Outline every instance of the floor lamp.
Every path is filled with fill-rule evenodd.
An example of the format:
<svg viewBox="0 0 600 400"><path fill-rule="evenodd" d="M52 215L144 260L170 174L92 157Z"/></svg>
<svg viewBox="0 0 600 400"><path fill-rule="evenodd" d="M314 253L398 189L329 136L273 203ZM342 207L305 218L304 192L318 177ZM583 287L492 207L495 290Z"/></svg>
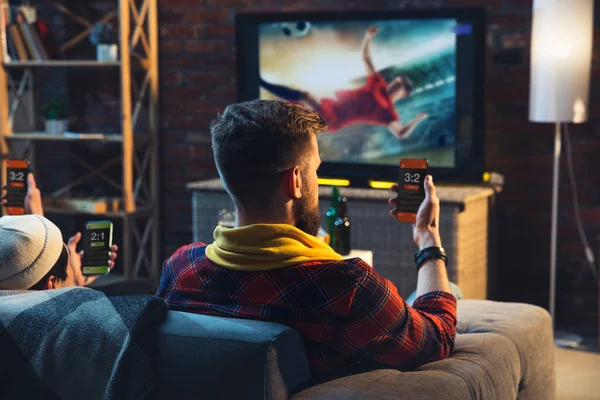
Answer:
<svg viewBox="0 0 600 400"><path fill-rule="evenodd" d="M592 52L593 24L593 0L533 0L533 19L532 30L529 120L535 122L555 124L552 200L549 309L555 326L556 282L556 268L559 172L561 149L561 123L584 123L587 119L587 112Z"/></svg>

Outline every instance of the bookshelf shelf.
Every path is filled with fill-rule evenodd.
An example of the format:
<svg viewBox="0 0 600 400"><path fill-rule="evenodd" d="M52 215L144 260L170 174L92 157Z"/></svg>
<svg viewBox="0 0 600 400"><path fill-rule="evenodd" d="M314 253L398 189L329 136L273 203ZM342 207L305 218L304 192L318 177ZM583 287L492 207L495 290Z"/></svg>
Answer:
<svg viewBox="0 0 600 400"><path fill-rule="evenodd" d="M95 60L50 60L46 61L14 61L4 62L3 64L5 68L117 68L121 66L121 62L99 62Z"/></svg>
<svg viewBox="0 0 600 400"><path fill-rule="evenodd" d="M38 141L91 141L106 142L123 143L123 136L119 134L104 134L103 137L99 137L98 134L75 134L71 135L65 134L50 134L43 132L15 132L17 133L6 134L4 137L8 140L23 140L27 141L31 140Z"/></svg>
<svg viewBox="0 0 600 400"><path fill-rule="evenodd" d="M44 132L13 132L11 133L4 133L0 135L8 142L14 141L27 142L94 142L118 144L122 144L124 140L123 134L112 133L110 134L86 133L58 134L51 134ZM152 143L152 137L147 133L137 133L133 135L134 140L133 144L134 148L143 148Z"/></svg>
<svg viewBox="0 0 600 400"><path fill-rule="evenodd" d="M151 215L152 211L152 207L138 207L136 211L130 213L123 211L110 211L102 213L90 212L83 211L53 206L48 206L44 205L44 210L45 214L75 215L87 215L100 217L113 218L124 218L128 216L134 216L141 217Z"/></svg>

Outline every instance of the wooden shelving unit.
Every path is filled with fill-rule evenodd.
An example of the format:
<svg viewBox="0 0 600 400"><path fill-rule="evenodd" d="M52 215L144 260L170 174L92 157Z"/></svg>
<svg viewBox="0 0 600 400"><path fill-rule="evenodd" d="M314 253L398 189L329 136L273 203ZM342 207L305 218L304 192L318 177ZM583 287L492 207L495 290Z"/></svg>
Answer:
<svg viewBox="0 0 600 400"><path fill-rule="evenodd" d="M122 210L98 215L51 207L45 207L46 214L81 214L96 218L123 219L123 241L119 257L124 268L124 280L138 279L142 268L153 281L157 281L160 272L158 224L159 220L158 150L158 43L157 0L116 0L116 7L98 21L105 22L117 19L119 30L119 62L100 62L93 60L12 61L4 51L0 51L0 130L1 174L2 182L6 181L6 159L12 156L11 151L14 142L26 142L26 151L32 155L36 145L46 141L64 141L68 142L89 141L110 143L121 148L120 157L105 161L103 165L90 165L76 154L69 154L87 173L83 177L68 183L52 193L45 193L46 198L67 197L72 189L90 180L99 179L121 191ZM13 132L13 122L16 111L24 105L22 88L30 83L33 75L39 68L75 68L86 69L111 68L120 70L121 132L104 132L100 135L54 135L43 132ZM94 23L76 15L61 5L54 4L57 9L82 25L82 31L60 48L63 53L89 36ZM106 168L119 163L122 168L121 180L117 182L105 173ZM11 75L16 70L24 72L16 85ZM144 134L139 134L140 129L135 130L144 119ZM9 0L0 0L0 6L4 7L9 4ZM9 102L10 90L14 98Z"/></svg>

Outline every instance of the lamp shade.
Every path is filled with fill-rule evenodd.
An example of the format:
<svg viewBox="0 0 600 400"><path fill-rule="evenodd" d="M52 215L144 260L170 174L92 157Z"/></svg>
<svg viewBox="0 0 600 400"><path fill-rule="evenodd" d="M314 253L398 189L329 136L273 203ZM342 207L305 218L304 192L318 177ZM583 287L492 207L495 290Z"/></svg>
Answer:
<svg viewBox="0 0 600 400"><path fill-rule="evenodd" d="M533 17L531 55L530 96L530 120L536 122L567 122L579 123L587 121L587 114L592 51L593 25L593 0L533 0Z"/></svg>

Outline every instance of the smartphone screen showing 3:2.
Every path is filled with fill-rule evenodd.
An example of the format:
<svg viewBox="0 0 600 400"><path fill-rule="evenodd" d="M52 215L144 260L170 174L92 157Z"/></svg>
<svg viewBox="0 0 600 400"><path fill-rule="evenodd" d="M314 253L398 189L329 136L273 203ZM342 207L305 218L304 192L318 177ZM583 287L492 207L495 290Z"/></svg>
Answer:
<svg viewBox="0 0 600 400"><path fill-rule="evenodd" d="M398 192L396 212L396 217L399 222L408 222L412 223L416 222L416 218L418 210L422 203L425 197L424 183L428 172L428 161L425 159L402 159L400 162L398 186Z"/></svg>
<svg viewBox="0 0 600 400"><path fill-rule="evenodd" d="M110 259L110 249L112 245L112 236L113 224L109 221L92 221L85 224L84 237L84 254L82 262L82 271L84 275L104 275L110 273L109 263Z"/></svg>
<svg viewBox="0 0 600 400"><path fill-rule="evenodd" d="M24 215L25 213L24 204L28 189L27 178L29 171L29 162L26 160L7 160L7 195L6 202L8 215Z"/></svg>

